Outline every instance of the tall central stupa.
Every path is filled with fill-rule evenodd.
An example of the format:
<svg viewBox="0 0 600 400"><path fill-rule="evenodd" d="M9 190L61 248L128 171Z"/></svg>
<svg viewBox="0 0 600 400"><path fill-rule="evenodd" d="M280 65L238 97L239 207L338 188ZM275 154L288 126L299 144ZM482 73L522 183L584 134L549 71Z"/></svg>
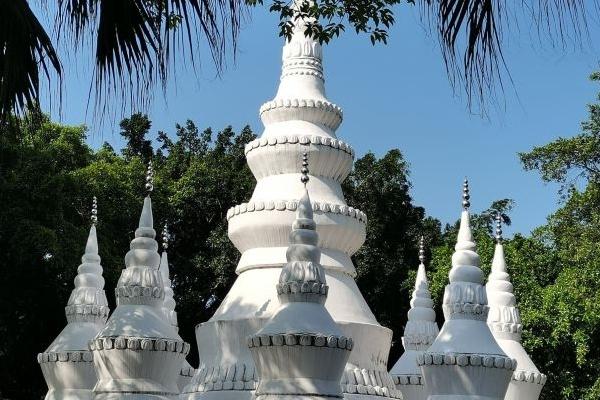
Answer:
<svg viewBox="0 0 600 400"><path fill-rule="evenodd" d="M345 335L354 339L355 346L348 361L341 382L345 398L386 397L401 398L386 368L392 332L379 324L363 298L354 280L356 272L350 257L361 247L365 239L366 215L346 203L340 184L351 171L354 155L352 147L337 139L335 132L342 121L342 110L326 98L322 62L322 47L318 42L304 35L305 23L297 18L291 39L284 46L281 80L276 97L261 107L260 115L266 129L261 137L246 146L247 161L258 183L249 202L237 205L228 212L229 237L242 255L236 270L238 278L218 309L210 320L197 326L196 333L200 364L196 374L185 390L187 400L249 400L258 380L253 359L247 346L246 337L259 331L280 306L275 287L286 259L289 235L298 203L304 192L299 173L301 156L306 151L311 161L311 175L308 187L311 196L322 254L321 259L330 291L325 306Z"/></svg>

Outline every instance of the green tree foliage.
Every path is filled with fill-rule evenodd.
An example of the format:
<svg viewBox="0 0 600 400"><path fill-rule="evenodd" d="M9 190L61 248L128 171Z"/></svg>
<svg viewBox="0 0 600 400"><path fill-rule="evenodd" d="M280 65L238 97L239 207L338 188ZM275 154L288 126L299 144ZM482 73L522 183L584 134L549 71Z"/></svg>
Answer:
<svg viewBox="0 0 600 400"><path fill-rule="evenodd" d="M353 257L357 272L357 282L364 296L380 323L394 331L394 341L399 344L409 305L407 300L412 290L408 278L411 270L415 277L418 264L418 242L421 235L427 236L428 241L437 241L440 229L438 221L426 218L424 208L413 206L410 191L408 163L404 159L400 151L396 149L390 151L378 160L373 153L368 153L363 157L356 161L354 170L343 186L348 204L358 208L365 212L369 218L367 226L367 238L365 244ZM401 346L396 345L390 355L390 359L397 359L402 351Z"/></svg>
<svg viewBox="0 0 600 400"><path fill-rule="evenodd" d="M533 329L539 325L541 334L530 341L544 350L540 355L550 376L549 393L558 397L573 399L600 399L600 245L600 150L600 93L597 103L588 105L588 119L581 124L582 133L569 138L560 138L546 145L534 148L531 152L519 155L526 169L539 171L545 181L556 181L562 184L565 202L548 220L548 224L540 229L543 241L551 246L557 259L553 266L542 278L551 282L543 288L541 308L531 311ZM593 82L600 82L600 73L590 75ZM550 354L561 355L552 358Z"/></svg>

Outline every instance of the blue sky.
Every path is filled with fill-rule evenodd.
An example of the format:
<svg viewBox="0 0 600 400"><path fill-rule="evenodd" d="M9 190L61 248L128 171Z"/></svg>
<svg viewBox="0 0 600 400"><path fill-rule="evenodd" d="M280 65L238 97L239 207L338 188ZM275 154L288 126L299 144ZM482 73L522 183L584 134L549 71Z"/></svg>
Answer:
<svg viewBox="0 0 600 400"><path fill-rule="evenodd" d="M589 74L599 67L600 54L597 48L582 50L556 50L548 43L537 43L523 24L519 31L508 36L505 54L514 83L506 85L505 109L492 112L488 120L468 113L464 97L453 93L447 78L436 39L424 33L414 6L402 5L396 11L397 23L391 31L389 44L372 47L367 36L356 36L351 30L325 48L326 85L329 99L344 108L344 122L338 131L338 136L352 145L359 156L370 150L380 156L392 148L400 148L410 164L413 197L416 204L424 206L429 214L447 223L459 218L461 181L467 175L471 181L473 210L478 211L487 208L494 199L511 198L517 202L512 214L513 226L506 231L527 233L545 222L546 218L558 205L557 185L543 183L537 173L523 171L516 154L559 137L579 133L579 123L587 117L586 105L594 100L599 88L588 81ZM153 134L160 129L171 133L175 124L192 118L201 129L208 126L218 129L230 124L237 129L249 124L258 134L263 130L257 113L260 105L274 96L279 78L282 40L277 36L277 17L259 8L240 34L239 50L235 61L230 58L227 69L220 79L215 77L208 58L203 63L201 72L180 71L167 89L166 97L159 89L148 112L153 122ZM95 148L105 140L117 147L122 145L118 131L119 116L95 126L92 116L86 110L91 73L85 62L87 54L73 55L66 65L61 118L63 123L91 125L90 142ZM597 24L590 27L590 38L600 37L600 30Z"/></svg>

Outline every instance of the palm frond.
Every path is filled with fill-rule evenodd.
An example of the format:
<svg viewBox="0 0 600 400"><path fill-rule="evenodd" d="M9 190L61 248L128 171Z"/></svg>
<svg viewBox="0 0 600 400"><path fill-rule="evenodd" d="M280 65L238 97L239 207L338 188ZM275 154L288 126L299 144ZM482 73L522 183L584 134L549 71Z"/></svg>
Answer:
<svg viewBox="0 0 600 400"><path fill-rule="evenodd" d="M165 88L169 70L176 69L175 65L185 65L185 62L176 64L181 58L189 58L194 68L204 49L208 50L218 73L222 71L228 43L235 52L241 20L247 8L245 0L58 0L59 12L56 21L57 31L68 31L76 42L80 42L88 33L96 31L95 74L97 109L105 110L110 98L114 104L114 95L135 108L143 107L147 104L155 83L160 81Z"/></svg>
<svg viewBox="0 0 600 400"><path fill-rule="evenodd" d="M494 97L497 90L503 91L503 78L511 77L503 54L503 32L507 27L509 17L516 24L519 19L525 21L537 30L539 36L555 41L580 43L587 30L589 9L593 9L599 15L598 0L522 0L518 2L507 2L496 0L421 0L424 19L429 22L428 26L437 31L447 72L453 87L463 87L466 95L469 109L473 110L476 101L481 112L486 113L485 101L490 96Z"/></svg>
<svg viewBox="0 0 600 400"><path fill-rule="evenodd" d="M44 74L49 81L52 71L60 77L62 72L60 62L50 38L30 8L27 0L0 0L0 64L0 122L5 121L12 112L22 113L28 107L32 108L39 104L40 86L40 73Z"/></svg>

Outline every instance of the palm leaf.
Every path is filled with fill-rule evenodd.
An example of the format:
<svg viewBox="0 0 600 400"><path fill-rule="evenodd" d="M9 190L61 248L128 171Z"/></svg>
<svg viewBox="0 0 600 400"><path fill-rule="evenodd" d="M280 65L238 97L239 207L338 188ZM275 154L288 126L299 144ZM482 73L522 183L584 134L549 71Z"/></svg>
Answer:
<svg viewBox="0 0 600 400"><path fill-rule="evenodd" d="M503 75L510 77L502 51L503 39L502 34L508 25L508 19L512 17L516 25L519 17L528 23L541 35L553 41L580 43L587 33L588 16L590 9L599 15L598 0L524 0L512 2L506 2L498 0L421 0L424 18L430 21L429 26L437 31L447 72L454 87L462 86L466 92L469 109L474 107L473 102L479 102L480 110L485 113L485 100L489 95L494 96L497 85L503 91Z"/></svg>
<svg viewBox="0 0 600 400"><path fill-rule="evenodd" d="M159 80L165 88L168 77L169 66L174 66L181 57L190 57L193 67L201 54L200 44L206 44L218 73L222 70L228 42L235 51L241 19L246 9L244 0L58 0L57 32L68 31L76 42L80 42L89 32L97 32L95 59L95 76L97 97L101 102L100 109L104 110L113 94L136 107L146 105L153 86Z"/></svg>
<svg viewBox="0 0 600 400"><path fill-rule="evenodd" d="M13 112L23 112L26 108L35 106L39 103L40 85L40 72L49 80L52 71L61 77L61 65L51 40L30 8L26 0L0 0L0 54L0 121L6 121L8 116Z"/></svg>

